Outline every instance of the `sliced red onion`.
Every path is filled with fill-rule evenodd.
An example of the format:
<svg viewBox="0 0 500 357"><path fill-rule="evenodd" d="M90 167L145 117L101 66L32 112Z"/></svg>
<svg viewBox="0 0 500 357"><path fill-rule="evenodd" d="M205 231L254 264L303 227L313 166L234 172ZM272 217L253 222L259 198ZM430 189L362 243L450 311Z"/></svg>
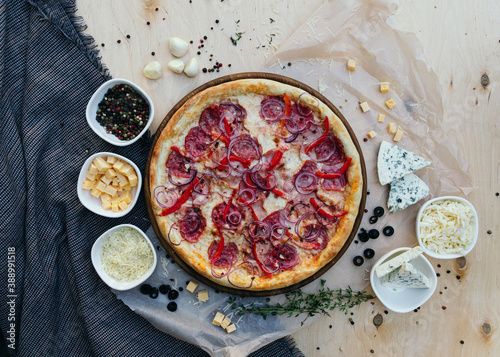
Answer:
<svg viewBox="0 0 500 357"><path fill-rule="evenodd" d="M226 276L230 273L232 266L232 261L226 257L220 256L219 257L212 261L211 264L211 274L216 278L220 279ZM221 261L225 261L228 263L227 265L217 266L214 264ZM225 269L227 266L227 269L224 273L224 270L220 273L215 269Z"/></svg>
<svg viewBox="0 0 500 357"><path fill-rule="evenodd" d="M297 100L296 105L297 113L301 116L309 116L312 112L312 110L307 106L305 106L299 103L299 100Z"/></svg>
<svg viewBox="0 0 500 357"><path fill-rule="evenodd" d="M255 151L258 162L254 167L261 162L262 156L257 142L253 140L250 136L246 135L241 135L231 139L231 141L228 147L227 154L228 165L236 171L242 173L247 172L249 169L241 169L234 166L233 165L230 159L230 155L232 154L233 148L235 144L242 145L247 144ZM247 158L242 158L245 159Z"/></svg>
<svg viewBox="0 0 500 357"><path fill-rule="evenodd" d="M300 173L299 173L295 179L294 184L295 189L301 194L308 194L314 191L317 187L318 182L318 178L315 174L305 171Z"/></svg>
<svg viewBox="0 0 500 357"><path fill-rule="evenodd" d="M182 240L181 238L178 243L174 243L171 238L171 231L174 227L174 226L178 224L178 222L175 222L175 223L171 225L168 232L167 237L169 241L172 245L177 246L181 244ZM176 230L178 229L176 228L175 228Z"/></svg>
<svg viewBox="0 0 500 357"><path fill-rule="evenodd" d="M304 214L298 219L295 227L295 231L297 235L300 239L304 239L309 237L307 236L309 235L313 232L312 231L308 233L308 235L304 236L303 237L300 233L300 226L304 220L310 216L315 216L316 212L314 211L309 211Z"/></svg>
<svg viewBox="0 0 500 357"><path fill-rule="evenodd" d="M157 202L160 207L165 208L169 208L173 206L179 197L177 192L176 191L167 189L165 186L157 186L154 190L154 195Z"/></svg>
<svg viewBox="0 0 500 357"><path fill-rule="evenodd" d="M179 222L179 224L183 221L191 223L195 223L193 224L183 224L179 229L180 232L188 235L192 234L198 230L202 224L202 217L199 215L195 213L191 213L184 216Z"/></svg>
<svg viewBox="0 0 500 357"><path fill-rule="evenodd" d="M254 264L248 261L244 261L237 266L227 275L227 279L229 283L233 286L237 288L243 288L247 289L251 287L255 278L255 268ZM247 286L243 286L234 284L230 279L231 274L239 269L245 265L250 265L252 270L252 272L250 280L250 284Z"/></svg>
<svg viewBox="0 0 500 357"><path fill-rule="evenodd" d="M179 182L174 182L173 180L173 176L169 174L168 177L169 180L173 185L178 186L184 186L190 184L196 178L197 174L198 173L196 169L191 169L189 170L190 174L190 177Z"/></svg>
<svg viewBox="0 0 500 357"><path fill-rule="evenodd" d="M253 221L248 224L249 231L249 235L254 239L268 239L271 235L271 227L268 223L260 221Z"/></svg>
<svg viewBox="0 0 500 357"><path fill-rule="evenodd" d="M292 268L296 265L298 264L299 260L298 256L297 251L292 245L285 243L281 245L278 251L279 255L278 256L280 260L279 261L280 268L283 269L287 270Z"/></svg>
<svg viewBox="0 0 500 357"><path fill-rule="evenodd" d="M256 198L256 191L250 188L246 188L246 189L241 190L238 195L236 200L236 204L239 206L248 206L254 202ZM246 199L245 195L249 195L248 199L247 197ZM242 201L244 202L239 202Z"/></svg>
<svg viewBox="0 0 500 357"><path fill-rule="evenodd" d="M273 274L279 270L279 261L275 256L275 250L273 250L264 261L262 261L261 267L263 271L269 274Z"/></svg>
<svg viewBox="0 0 500 357"><path fill-rule="evenodd" d="M261 118L268 122L268 123L272 123L276 122L282 118L285 112L286 107L285 103L283 99L279 97L268 97L261 102L260 113Z"/></svg>
<svg viewBox="0 0 500 357"><path fill-rule="evenodd" d="M277 240L281 240L285 235L287 230L285 226L280 223L275 223L271 228L271 235L273 239ZM281 233L278 231L281 230Z"/></svg>
<svg viewBox="0 0 500 357"><path fill-rule="evenodd" d="M277 184L277 180L275 175L273 174L275 173L269 173L271 179L272 178L273 183L272 181L268 186L268 179L263 179L258 173L254 172L253 172L249 174L250 180L260 189L266 191L270 191L276 188ZM264 184L262 181L265 181L265 186Z"/></svg>
<svg viewBox="0 0 500 357"><path fill-rule="evenodd" d="M238 211L234 211L230 213L229 213L226 218L226 222L231 226L239 226L240 222L241 224L242 217L241 213Z"/></svg>
<svg viewBox="0 0 500 357"><path fill-rule="evenodd" d="M284 137L284 142L286 143L290 143L296 140L299 134L300 133L294 133L289 136L285 138Z"/></svg>

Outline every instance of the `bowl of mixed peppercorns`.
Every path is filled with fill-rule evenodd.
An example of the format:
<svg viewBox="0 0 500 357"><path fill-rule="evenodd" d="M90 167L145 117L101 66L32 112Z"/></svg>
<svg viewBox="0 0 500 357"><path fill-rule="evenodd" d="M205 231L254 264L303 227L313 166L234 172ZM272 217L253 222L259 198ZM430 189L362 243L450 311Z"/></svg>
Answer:
<svg viewBox="0 0 500 357"><path fill-rule="evenodd" d="M154 108L153 103L148 94L135 84L125 79L113 79L106 82L98 88L89 101L86 110L86 115L88 123L95 133L108 142L117 146L126 146L135 142L147 131L153 120L154 114Z"/></svg>

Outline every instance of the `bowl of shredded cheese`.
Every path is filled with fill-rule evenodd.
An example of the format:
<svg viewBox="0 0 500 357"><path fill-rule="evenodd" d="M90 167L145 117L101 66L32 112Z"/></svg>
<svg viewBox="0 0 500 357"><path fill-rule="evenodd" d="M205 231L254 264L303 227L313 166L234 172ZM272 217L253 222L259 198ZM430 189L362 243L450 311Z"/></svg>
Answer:
<svg viewBox="0 0 500 357"><path fill-rule="evenodd" d="M423 248L425 253L432 257L440 259L452 259L464 256L470 252L476 244L478 236L478 218L477 213L474 207L470 202L463 198L454 196L445 196L430 200L423 204L419 210L417 216L416 232L419 245Z"/></svg>
<svg viewBox="0 0 500 357"><path fill-rule="evenodd" d="M128 290L137 286L142 283L152 275L157 263L157 256L153 245L144 232L134 225L126 224L122 224L108 230L97 239L92 248L91 255L92 262L97 273L104 282L113 289L118 290Z"/></svg>

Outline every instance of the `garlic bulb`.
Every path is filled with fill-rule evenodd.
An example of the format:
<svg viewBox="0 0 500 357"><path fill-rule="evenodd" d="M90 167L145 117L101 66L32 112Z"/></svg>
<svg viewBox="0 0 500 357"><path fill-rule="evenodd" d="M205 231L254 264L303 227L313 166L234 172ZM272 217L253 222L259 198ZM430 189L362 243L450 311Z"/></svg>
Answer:
<svg viewBox="0 0 500 357"><path fill-rule="evenodd" d="M196 58L191 58L186 65L184 69L184 73L189 77L194 77L198 74L199 70L198 66L198 62Z"/></svg>
<svg viewBox="0 0 500 357"><path fill-rule="evenodd" d="M185 55L187 53L188 49L188 43L185 41L181 39L176 37L173 37L169 39L169 44L170 52L176 57L181 57Z"/></svg>
<svg viewBox="0 0 500 357"><path fill-rule="evenodd" d="M183 72L185 66L183 61L179 59L175 60L170 61L167 65L167 68L173 72L179 74Z"/></svg>
<svg viewBox="0 0 500 357"><path fill-rule="evenodd" d="M161 77L162 71L161 65L160 63L156 61L152 61L145 66L143 72L144 76L149 79L157 79Z"/></svg>

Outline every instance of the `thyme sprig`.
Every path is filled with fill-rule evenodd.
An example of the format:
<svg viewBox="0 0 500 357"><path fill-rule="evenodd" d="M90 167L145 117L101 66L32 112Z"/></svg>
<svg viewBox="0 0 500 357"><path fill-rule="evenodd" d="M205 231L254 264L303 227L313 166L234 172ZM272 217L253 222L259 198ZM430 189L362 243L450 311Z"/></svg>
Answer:
<svg viewBox="0 0 500 357"><path fill-rule="evenodd" d="M242 38L242 35L246 32L238 32L236 33L235 34L236 38L230 37L231 41L234 46L237 46L238 41Z"/></svg>
<svg viewBox="0 0 500 357"><path fill-rule="evenodd" d="M231 307L237 314L242 315L250 313L262 316L265 320L267 316L286 315L289 317L295 316L296 317L302 314L307 314L301 325L310 317L321 314L330 316L329 311L336 309L347 314L348 310L375 297L363 291L354 291L350 288L333 290L325 286L326 281L321 279L321 289L315 293L308 293L304 292L300 289L286 293L285 296L287 300L284 304L277 303L273 305L265 303L262 307L260 303L240 304L238 305L235 298L230 298L229 301Z"/></svg>

